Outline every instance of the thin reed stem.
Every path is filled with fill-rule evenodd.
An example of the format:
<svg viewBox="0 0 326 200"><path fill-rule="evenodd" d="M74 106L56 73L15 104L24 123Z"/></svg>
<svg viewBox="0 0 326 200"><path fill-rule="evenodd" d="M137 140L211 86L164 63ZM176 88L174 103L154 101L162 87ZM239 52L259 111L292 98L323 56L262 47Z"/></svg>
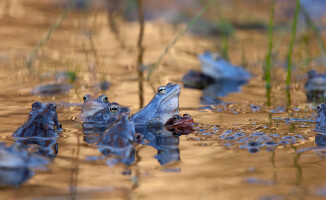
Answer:
<svg viewBox="0 0 326 200"><path fill-rule="evenodd" d="M291 79L291 75L292 67L291 68L292 63L292 59L293 47L295 39L296 34L296 30L298 18L298 16L300 5L300 0L296 0L296 5L293 22L292 28L292 32L290 44L288 53L287 58L287 70L286 87L288 91L290 88Z"/></svg>
<svg viewBox="0 0 326 200"><path fill-rule="evenodd" d="M268 46L268 53L266 57L265 68L265 73L266 89L267 101L267 105L270 106L271 104L271 66L271 57L273 45L273 26L274 14L275 4L275 0L272 0L272 6L271 11L268 28L268 41L269 39Z"/></svg>
<svg viewBox="0 0 326 200"><path fill-rule="evenodd" d="M138 19L139 25L139 34L137 44L138 52L137 61L138 73L138 77L139 97L139 106L141 109L144 105L144 86L143 88L144 77L142 67L141 67L143 63L143 55L144 51L143 44L144 31L145 27L145 23L143 11L143 4L142 0L137 0Z"/></svg>

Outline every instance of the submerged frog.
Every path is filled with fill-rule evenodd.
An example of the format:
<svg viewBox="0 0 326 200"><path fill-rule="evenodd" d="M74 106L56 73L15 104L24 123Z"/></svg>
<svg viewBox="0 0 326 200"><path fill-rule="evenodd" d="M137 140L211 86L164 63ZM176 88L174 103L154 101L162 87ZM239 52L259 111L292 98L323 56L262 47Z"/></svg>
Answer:
<svg viewBox="0 0 326 200"><path fill-rule="evenodd" d="M103 135L101 139L99 140L98 145L102 146L103 145L115 148L123 148L132 145L135 140L135 128L134 124L129 118L129 117L126 113L122 113L124 114L121 114L119 120L118 120L109 127Z"/></svg>
<svg viewBox="0 0 326 200"><path fill-rule="evenodd" d="M94 122L111 123L117 120L118 117L120 113L125 113L129 114L130 112L129 108L125 107L121 107L118 103L114 102L110 103L107 96L103 95L102 95L95 99L92 98L91 95L88 94L83 97L84 103L82 107L82 111L81 116L83 122Z"/></svg>
<svg viewBox="0 0 326 200"><path fill-rule="evenodd" d="M315 70L312 70L308 71L308 78L309 78L305 85L306 93L307 98L309 102L323 102L326 98L326 74L320 74L316 71Z"/></svg>
<svg viewBox="0 0 326 200"><path fill-rule="evenodd" d="M62 131L62 126L58 121L58 119L56 109L56 105L55 105L51 103L46 104L39 102L34 102L32 105L32 109L26 122L13 133L14 138L15 137L56 137L58 136L60 131Z"/></svg>
<svg viewBox="0 0 326 200"><path fill-rule="evenodd" d="M194 122L193 119L190 114L183 114L183 116L178 115L174 115L173 118L169 119L165 124L164 126L169 130L179 134L188 134L194 131L193 126L194 126Z"/></svg>
<svg viewBox="0 0 326 200"><path fill-rule="evenodd" d="M119 120L114 123L110 126L108 128L100 139L97 145L99 147L99 151L106 156L115 157L108 160L107 163L109 165L113 165L117 163L123 163L129 165L133 163L135 159L135 154L134 143L137 142L136 138L135 127L133 123L130 119L128 114L122 113L119 118Z"/></svg>
<svg viewBox="0 0 326 200"><path fill-rule="evenodd" d="M320 132L326 131L326 106L325 104L321 104L317 106L317 112L316 121L316 125L315 130L318 131L322 131Z"/></svg>
<svg viewBox="0 0 326 200"><path fill-rule="evenodd" d="M160 86L156 94L151 101L147 105L132 116L131 118L135 123L136 125L155 124L159 125L163 125L172 117L178 113L179 105L179 97L181 89L180 85L171 83L169 83L165 86Z"/></svg>

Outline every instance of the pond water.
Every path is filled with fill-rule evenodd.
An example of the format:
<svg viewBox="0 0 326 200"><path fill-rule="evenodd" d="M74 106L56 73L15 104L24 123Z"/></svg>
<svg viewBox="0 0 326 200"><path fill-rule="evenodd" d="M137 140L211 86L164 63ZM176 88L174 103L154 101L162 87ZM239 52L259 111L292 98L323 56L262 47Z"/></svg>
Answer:
<svg viewBox="0 0 326 200"><path fill-rule="evenodd" d="M234 33L229 39L228 57L233 64L240 65L253 74L249 82L241 87L241 92L231 93L219 98L222 103L217 105L203 105L202 90L182 88L179 100L180 113L189 113L197 124L193 133L179 136L159 135L161 142L154 145L137 145L133 164L129 166L118 164L109 167L104 160L93 160L88 158L101 155L96 146L85 142L80 119L81 105L85 94L98 95L104 93L113 101L130 108L132 113L137 112L142 104L146 105L156 92L152 89L170 82L181 84L183 75L191 69L200 70L200 63L197 56L207 50L217 53L222 47L222 39L218 36L205 37L190 33L185 34L170 51L153 74L149 82L143 81L143 93L139 93L139 80L137 70L137 44L139 28L137 21L127 22L118 17L114 18L118 31L112 31L104 2L100 1L89 10L77 9L70 13L36 57L30 71L25 64L25 59L61 13L65 1L42 1L30 0L25 2L5 0L0 4L0 70L0 141L9 144L15 143L11 135L27 118L33 102L37 101L58 103L58 117L64 128L62 135L50 144L57 144L57 153L50 152L54 158L47 168L35 171L35 175L20 186L0 188L0 199L192 199L323 199L326 195L325 155L322 148L316 149L315 136L317 141L324 139L314 131L316 110L314 104L307 103L304 87L307 69L323 70L317 43L311 32L302 30L298 32L293 56L294 60L290 100L285 91L286 68L285 61L290 35L291 19L284 14L293 12L293 4L277 3L275 41L273 60L271 106L266 106L267 99L263 77L263 66L267 50L267 28L255 28L252 24L267 24L270 10L270 2L251 1L245 4L241 1L221 1L221 8L226 17L236 24ZM185 24L173 25L159 19L146 22L143 45L145 65L154 63L165 47ZM74 72L77 77L69 91L62 95L31 95L32 89L39 85L52 83L66 71ZM97 85L105 79L111 83L109 90L103 92ZM202 7L192 3L191 11L198 10ZM275 143L263 144L267 137ZM206 16L212 16L216 10L210 10Z"/></svg>

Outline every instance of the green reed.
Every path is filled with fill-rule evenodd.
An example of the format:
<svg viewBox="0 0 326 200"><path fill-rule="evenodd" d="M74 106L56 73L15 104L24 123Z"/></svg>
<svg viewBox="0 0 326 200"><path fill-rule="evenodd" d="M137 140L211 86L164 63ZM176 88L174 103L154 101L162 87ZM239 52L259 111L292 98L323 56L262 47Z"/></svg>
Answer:
<svg viewBox="0 0 326 200"><path fill-rule="evenodd" d="M292 66L291 68L292 62L291 63L292 59L293 47L294 44L296 33L298 17L300 5L300 0L296 0L296 5L293 22L292 29L292 33L291 37L290 44L287 56L287 71L286 86L287 90L290 90L291 76L291 72Z"/></svg>
<svg viewBox="0 0 326 200"><path fill-rule="evenodd" d="M72 0L67 6L64 10L56 20L51 26L48 30L46 34L44 36L39 42L26 59L25 63L26 63L27 68L31 71L32 63L34 60L39 51L51 37L52 33L60 26L62 22L68 15L72 9L73 8L74 8L78 0Z"/></svg>
<svg viewBox="0 0 326 200"><path fill-rule="evenodd" d="M300 11L303 15L306 23L309 27L313 31L318 43L318 46L320 50L322 58L323 64L324 62L324 66L326 69L326 49L324 44L320 33L317 26L314 23L311 18L309 14L305 9L304 7L300 6Z"/></svg>
<svg viewBox="0 0 326 200"><path fill-rule="evenodd" d="M181 36L182 36L194 25L207 10L207 9L211 7L216 0L209 0L206 5L194 16L186 26L186 27L177 33L176 35L172 40L165 48L162 53L151 67L148 74L147 78L148 82L152 74L157 68L158 66L165 56L173 46L174 46Z"/></svg>
<svg viewBox="0 0 326 200"><path fill-rule="evenodd" d="M221 32L222 45L221 52L223 58L227 60L229 60L229 54L228 56L229 46L229 37L233 34L234 30L234 28L231 23L228 22L226 18L223 17L220 4L218 2L217 5L217 11L219 20L218 24L217 24Z"/></svg>
<svg viewBox="0 0 326 200"><path fill-rule="evenodd" d="M270 106L271 104L271 69L272 67L271 62L273 43L273 24L274 16L275 4L275 0L272 0L272 4L269 22L268 27L268 53L266 57L264 72L265 70L266 91L267 99L267 105Z"/></svg>

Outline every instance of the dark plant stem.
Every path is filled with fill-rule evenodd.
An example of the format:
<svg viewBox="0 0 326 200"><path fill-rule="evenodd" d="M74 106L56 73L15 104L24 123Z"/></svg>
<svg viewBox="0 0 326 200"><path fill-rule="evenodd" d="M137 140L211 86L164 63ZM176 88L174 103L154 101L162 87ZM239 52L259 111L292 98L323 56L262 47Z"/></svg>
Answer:
<svg viewBox="0 0 326 200"><path fill-rule="evenodd" d="M144 105L144 86L143 88L144 76L143 71L141 66L143 65L143 57L144 49L142 45L143 43L144 32L145 26L145 22L144 18L143 9L142 0L137 0L138 19L139 25L140 31L139 29L139 34L137 43L138 53L137 59L138 73L138 78L139 98L139 106L141 109Z"/></svg>

